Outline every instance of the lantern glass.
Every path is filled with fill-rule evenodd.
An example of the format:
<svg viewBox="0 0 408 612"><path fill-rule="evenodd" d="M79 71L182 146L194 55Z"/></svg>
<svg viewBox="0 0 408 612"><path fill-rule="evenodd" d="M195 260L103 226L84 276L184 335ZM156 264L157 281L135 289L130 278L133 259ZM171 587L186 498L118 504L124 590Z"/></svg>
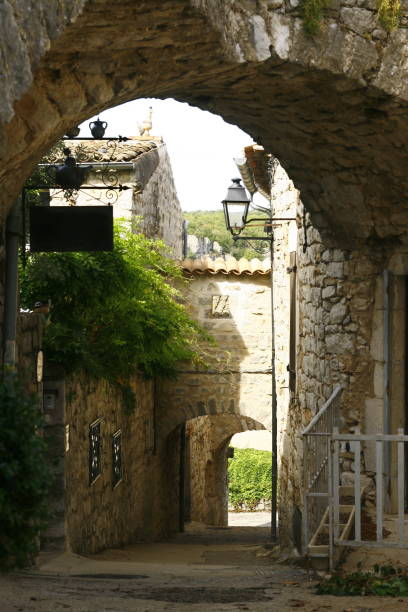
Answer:
<svg viewBox="0 0 408 612"><path fill-rule="evenodd" d="M225 220L227 229L233 233L235 231L240 231L246 226L248 212L250 201L246 193L245 189L240 183L240 179L236 178L237 179L232 179L232 183L228 190L226 198L223 201Z"/></svg>
<svg viewBox="0 0 408 612"><path fill-rule="evenodd" d="M242 230L246 224L246 220L248 205L247 203L238 203L224 202L224 211L226 224L228 231L238 230Z"/></svg>

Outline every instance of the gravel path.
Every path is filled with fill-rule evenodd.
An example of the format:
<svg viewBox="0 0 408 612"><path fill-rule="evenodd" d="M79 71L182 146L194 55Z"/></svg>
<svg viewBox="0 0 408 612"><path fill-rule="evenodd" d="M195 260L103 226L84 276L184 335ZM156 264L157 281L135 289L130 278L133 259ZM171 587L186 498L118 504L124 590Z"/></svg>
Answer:
<svg viewBox="0 0 408 612"><path fill-rule="evenodd" d="M228 512L228 526L242 526L265 527L270 527L271 523L271 516L270 512Z"/></svg>

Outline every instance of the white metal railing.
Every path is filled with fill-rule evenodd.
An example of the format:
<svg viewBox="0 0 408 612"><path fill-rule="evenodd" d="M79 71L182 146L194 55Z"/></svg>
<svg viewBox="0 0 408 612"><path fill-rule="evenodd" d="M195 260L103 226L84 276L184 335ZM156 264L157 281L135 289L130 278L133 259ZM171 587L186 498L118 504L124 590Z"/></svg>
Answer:
<svg viewBox="0 0 408 612"><path fill-rule="evenodd" d="M408 438L403 429L398 429L398 434L342 434L336 426L333 431L332 457L333 499L332 509L333 513L332 524L333 528L331 536L334 545L344 546L389 547L408 548L408 539L405 530L405 474L406 466L405 461ZM354 525L354 537L346 539L340 537L340 508L341 480L340 465L342 448L347 444L348 452L352 454L354 466L354 504L355 508ZM375 474L374 482L375 486L375 516L376 536L375 540L364 536L362 532L362 499L364 492L362 485L362 459L369 454L374 465L370 466L370 472ZM388 482L384 473L384 461L388 453L393 469L392 479ZM388 536L384 540L384 509L386 500L391 511L386 515ZM369 520L374 524L374 510Z"/></svg>
<svg viewBox="0 0 408 612"><path fill-rule="evenodd" d="M335 546L393 547L408 548L408 522L405 518L405 509L408 502L406 491L406 471L408 467L408 437L401 428L397 434L361 434L358 430L353 434L339 433L341 386L337 386L329 398L303 431L304 449L303 461L304 477L304 501L303 526L304 554L328 558L330 567L333 567ZM343 459L349 460L353 476L348 485L342 486ZM369 512L362 508L364 495L370 493L373 504ZM324 545L319 541L318 533L326 536ZM384 468L391 464L391 474ZM368 463L370 478L366 478Z"/></svg>
<svg viewBox="0 0 408 612"><path fill-rule="evenodd" d="M316 531L329 505L331 509L329 516L331 522L333 516L332 507L332 483L331 472L332 468L331 453L331 438L334 428L339 427L340 409L340 403L342 388L339 384L302 433L304 442L303 449L304 497L303 528L304 553L307 552L311 535ZM329 539L330 553L330 558L332 558L333 537Z"/></svg>

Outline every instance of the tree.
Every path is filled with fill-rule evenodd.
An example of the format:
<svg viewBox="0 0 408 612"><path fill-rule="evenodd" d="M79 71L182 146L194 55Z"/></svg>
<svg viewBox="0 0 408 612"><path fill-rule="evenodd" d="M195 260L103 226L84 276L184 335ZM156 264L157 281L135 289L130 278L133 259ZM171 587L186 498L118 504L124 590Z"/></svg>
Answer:
<svg viewBox="0 0 408 612"><path fill-rule="evenodd" d="M188 222L188 233L193 234L199 237L207 237L212 241L216 241L222 246L224 253L229 254L237 259L244 257L248 259L252 259L257 257L261 259L268 256L269 250L269 243L258 242L257 249L266 252L261 254L241 241L235 243L230 233L226 228L223 211L196 211L194 212L187 212L183 213L184 217ZM257 227L250 231L252 235L263 236L263 228Z"/></svg>

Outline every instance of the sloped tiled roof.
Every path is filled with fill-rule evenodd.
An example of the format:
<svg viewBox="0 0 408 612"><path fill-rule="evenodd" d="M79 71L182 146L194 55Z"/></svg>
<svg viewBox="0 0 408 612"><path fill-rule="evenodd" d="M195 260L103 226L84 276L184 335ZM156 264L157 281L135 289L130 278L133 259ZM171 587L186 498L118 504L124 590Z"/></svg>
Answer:
<svg viewBox="0 0 408 612"><path fill-rule="evenodd" d="M251 145L244 148L247 166L251 169L252 179L256 186L259 192L267 198L269 198L271 189L270 182L270 173L268 169L268 155L260 145Z"/></svg>
<svg viewBox="0 0 408 612"><path fill-rule="evenodd" d="M163 143L158 139L154 140L138 139L134 137L124 142L100 140L65 140L63 145L71 150L71 154L75 157L77 161L82 163L87 162L91 163L106 162L110 160L113 162L130 162L136 159L141 155L159 147ZM65 155L61 152L59 161L63 161Z"/></svg>
<svg viewBox="0 0 408 612"><path fill-rule="evenodd" d="M269 258L262 261L256 258L249 260L242 258L238 260L231 256L221 257L214 259L208 256L198 259L184 259L181 263L181 267L185 273L202 275L206 274L243 275L256 275L254 274L267 275L270 271L271 266Z"/></svg>

